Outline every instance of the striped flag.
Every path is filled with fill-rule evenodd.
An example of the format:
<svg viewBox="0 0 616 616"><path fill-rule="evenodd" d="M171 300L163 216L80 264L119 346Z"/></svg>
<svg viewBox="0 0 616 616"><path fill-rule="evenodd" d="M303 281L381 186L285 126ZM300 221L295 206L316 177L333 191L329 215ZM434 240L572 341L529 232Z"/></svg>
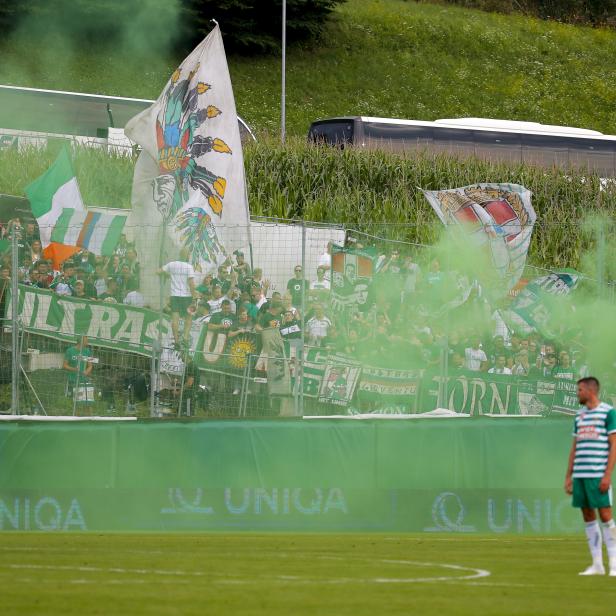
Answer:
<svg viewBox="0 0 616 616"><path fill-rule="evenodd" d="M64 207L51 233L51 241L84 248L97 255L110 256L114 253L125 225L127 216L123 215L110 215Z"/></svg>
<svg viewBox="0 0 616 616"><path fill-rule="evenodd" d="M51 241L52 232L64 208L70 208L74 210L85 210L75 175L67 148L62 148L56 160L46 172L25 188L25 193L29 200L33 214L36 219L40 232L40 237L43 248L47 248Z"/></svg>

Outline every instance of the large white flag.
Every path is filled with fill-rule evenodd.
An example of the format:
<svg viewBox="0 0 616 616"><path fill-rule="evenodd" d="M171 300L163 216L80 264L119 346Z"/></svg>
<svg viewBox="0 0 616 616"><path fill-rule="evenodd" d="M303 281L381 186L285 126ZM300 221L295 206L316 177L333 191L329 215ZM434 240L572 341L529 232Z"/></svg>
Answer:
<svg viewBox="0 0 616 616"><path fill-rule="evenodd" d="M222 262L235 249L247 247L249 234L249 216L245 185L243 158L234 98L220 30L217 25L199 46L187 57L173 74L156 102L149 108L130 120L125 129L126 134L143 148L135 168L130 225L134 227L134 237L142 266L142 291L153 303L158 296L160 284L154 273L159 264L159 252L164 245L162 260L177 259L179 248L188 248L193 265L200 266L204 273ZM165 238L162 230L165 222Z"/></svg>
<svg viewBox="0 0 616 616"><path fill-rule="evenodd" d="M523 186L514 184L477 184L460 188L436 191L422 191L440 219L447 226L451 225L461 228L473 242L488 249L487 253L491 259L493 267L507 288L512 288L520 278L523 272L536 217L531 201L532 193Z"/></svg>

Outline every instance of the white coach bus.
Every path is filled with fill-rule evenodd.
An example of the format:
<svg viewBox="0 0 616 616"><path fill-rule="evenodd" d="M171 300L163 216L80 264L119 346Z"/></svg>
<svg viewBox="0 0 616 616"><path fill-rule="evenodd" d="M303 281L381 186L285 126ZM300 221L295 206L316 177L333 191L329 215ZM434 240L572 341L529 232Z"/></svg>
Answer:
<svg viewBox="0 0 616 616"><path fill-rule="evenodd" d="M351 146L370 149L380 149L401 152L423 151L439 153L443 152L459 156L474 156L484 159L549 167L586 169L605 178L616 178L616 137L592 130L527 122L475 118L443 119L432 122L357 116L319 120L312 123L308 135L310 141L341 147Z"/></svg>

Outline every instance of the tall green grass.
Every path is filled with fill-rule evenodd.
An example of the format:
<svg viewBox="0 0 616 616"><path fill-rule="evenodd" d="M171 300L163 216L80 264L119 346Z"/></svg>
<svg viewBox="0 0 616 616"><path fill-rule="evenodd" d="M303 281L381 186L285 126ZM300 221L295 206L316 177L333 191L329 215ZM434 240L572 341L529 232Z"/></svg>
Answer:
<svg viewBox="0 0 616 616"><path fill-rule="evenodd" d="M478 182L503 182L520 183L534 192L533 202L538 218L530 253L530 262L543 267L579 267L584 254L593 249L595 233L582 223L590 217L601 217L606 220L616 220L616 191L611 186L601 192L599 178L589 174L492 163L475 159L459 160L442 155L436 156L425 154L405 157L383 152L350 149L340 150L310 145L301 139L292 139L285 145L266 140L246 147L245 156L250 206L252 215L337 223L379 236L429 244L435 241L440 227L433 212L418 188L431 189L451 188ZM84 199L90 205L129 208L134 160L94 150L80 149L75 154L75 168ZM11 150L0 151L0 192L17 195L23 195L25 186L48 168L57 154L54 147L43 150L27 150L21 153Z"/></svg>
<svg viewBox="0 0 616 616"><path fill-rule="evenodd" d="M349 0L337 9L317 42L290 48L287 61L287 111L289 133L305 136L313 119L342 115L367 115L432 120L436 118L470 116L525 120L590 128L616 133L616 31L572 26L515 15L492 14L448 5L422 4L401 0ZM43 38L0 41L0 83L144 98L156 98L180 59L158 49L138 55L119 48L116 53L103 54L50 36L49 41ZM280 125L280 58L275 56L229 57L229 62L238 112L260 133L278 134Z"/></svg>

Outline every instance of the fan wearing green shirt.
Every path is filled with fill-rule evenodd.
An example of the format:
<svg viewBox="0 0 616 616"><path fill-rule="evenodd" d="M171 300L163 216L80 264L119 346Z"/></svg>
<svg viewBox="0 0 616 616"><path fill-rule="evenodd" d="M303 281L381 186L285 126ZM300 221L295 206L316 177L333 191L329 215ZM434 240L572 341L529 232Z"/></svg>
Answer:
<svg viewBox="0 0 616 616"><path fill-rule="evenodd" d="M221 310L218 312L212 315L208 324L208 329L214 331L221 331L222 333L226 333L236 324L236 318L232 311L231 301L227 299L224 299L221 304Z"/></svg>
<svg viewBox="0 0 616 616"><path fill-rule="evenodd" d="M302 302L302 294L310 289L310 282L302 277L302 265L297 265L294 269L294 278L290 279L287 284L287 290L291 293L293 306L297 308L301 308Z"/></svg>
<svg viewBox="0 0 616 616"><path fill-rule="evenodd" d="M75 345L67 348L64 355L63 369L67 374L68 385L72 388L78 383L86 384L92 372L93 364L88 359L92 357L92 351L87 347L88 341L86 336L82 336Z"/></svg>
<svg viewBox="0 0 616 616"><path fill-rule="evenodd" d="M611 477L616 461L616 410L599 399L600 382L594 377L590 376L580 379L577 383L577 393L579 402L582 406L575 416L573 434L573 442L570 452L565 482L565 491L573 496L572 505L581 509L588 543L592 558L592 564L579 574L584 576L605 575L602 553L602 537L607 549L609 561L609 575L616 578L616 525L612 517L612 496ZM597 519L597 510L601 521L601 528Z"/></svg>

